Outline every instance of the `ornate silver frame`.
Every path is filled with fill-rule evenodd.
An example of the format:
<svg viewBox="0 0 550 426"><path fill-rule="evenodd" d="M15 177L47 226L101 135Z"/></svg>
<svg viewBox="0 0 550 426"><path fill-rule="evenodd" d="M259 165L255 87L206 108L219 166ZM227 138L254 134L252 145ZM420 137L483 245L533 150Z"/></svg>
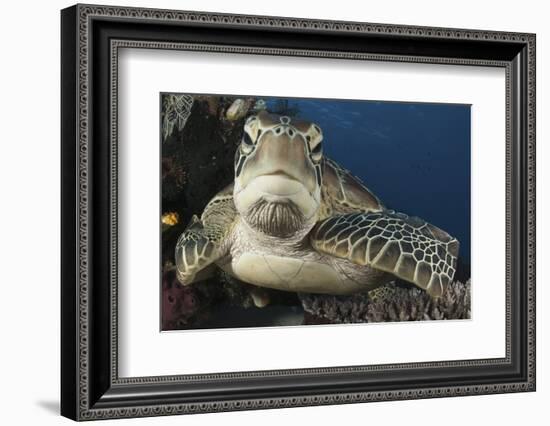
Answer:
<svg viewBox="0 0 550 426"><path fill-rule="evenodd" d="M535 388L535 35L526 34L344 22L81 5L62 11L63 124L62 129L63 196L62 270L62 414L76 420L82 420L329 404L527 391ZM378 61L414 62L501 67L506 69L506 191L507 195L506 344L506 358L406 364L399 364L178 376L118 378L117 275L117 171L118 53L120 48L145 48L227 52L241 54L288 55ZM281 46L286 40L274 40L273 45L253 46L247 42L247 29L260 33L268 30L297 37L310 33L349 40L398 40L409 46L419 44L419 54L412 55L387 51L387 44L373 42L373 50L365 51ZM463 57L429 55L439 43L443 46L478 48L478 54ZM234 34L238 44L213 43L200 31L214 27ZM408 371L425 372L432 386L403 386ZM236 394L213 391L234 380L248 383ZM457 382L481 368L488 372L501 371L464 385ZM127 30L125 26L133 23L158 36L158 40L139 39L139 30ZM189 41L176 40L167 26L190 30ZM382 374L395 376L395 382L376 388ZM297 380L316 383L303 391L297 385ZM330 387L336 379L345 385L335 391ZM105 259L97 254L100 246L109 254ZM98 163L106 176L99 179ZM512 261L513 256L521 258L521 265ZM104 229L106 234L96 234L96 229ZM105 198L97 191L107 189Z"/></svg>

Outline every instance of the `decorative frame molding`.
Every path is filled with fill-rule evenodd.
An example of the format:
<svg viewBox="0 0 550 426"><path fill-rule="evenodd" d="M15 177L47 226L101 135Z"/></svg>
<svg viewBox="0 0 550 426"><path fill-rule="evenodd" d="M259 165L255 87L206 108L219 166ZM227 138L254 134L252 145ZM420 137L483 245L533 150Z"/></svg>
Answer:
<svg viewBox="0 0 550 426"><path fill-rule="evenodd" d="M531 34L301 19L83 5L77 5L62 11L62 224L62 414L76 420L83 420L314 405L527 391L535 390L535 36ZM117 364L117 127L118 49L125 47L226 52L239 54L290 55L377 61L415 62L502 67L506 69L506 194L507 198L506 325L506 358L440 362L195 375L119 379ZM445 377L452 371L472 371L476 368L505 371L509 380L484 378L466 385L452 384L453 376ZM295 38L311 32L332 40L337 49L289 45L285 34ZM399 383L406 371L428 371L435 385L412 388ZM232 34L239 44L212 43L200 29L214 27ZM236 394L215 393L213 388L223 388L223 383L234 379L251 382ZM247 32L264 33L272 29L274 35L261 46L247 42ZM380 373L393 376L396 384L379 389L373 384ZM419 46L415 55L399 52L399 46L389 51L389 42L409 46ZM312 380L311 390L297 390L289 380L298 377L303 381ZM349 381L338 392L326 390L335 376ZM168 27L189 30L188 40L177 39ZM253 397L252 389L268 387L272 384L269 397ZM364 51L355 50L352 42L365 39L373 41ZM158 35L158 41L139 39L140 31ZM166 397L165 389L183 389L178 397ZM139 24L142 30L126 30L127 23ZM100 246L108 253L106 258L97 254ZM367 375L373 379L367 384L361 382Z"/></svg>

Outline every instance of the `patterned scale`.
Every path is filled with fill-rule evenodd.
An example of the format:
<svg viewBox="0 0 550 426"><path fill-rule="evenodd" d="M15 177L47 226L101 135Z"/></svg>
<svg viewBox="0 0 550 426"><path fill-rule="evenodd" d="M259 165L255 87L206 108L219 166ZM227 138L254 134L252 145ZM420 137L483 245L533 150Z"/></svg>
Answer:
<svg viewBox="0 0 550 426"><path fill-rule="evenodd" d="M432 296L437 297L441 295L454 275L459 247L459 242L442 230L416 217L410 217L404 214L387 210L381 212L345 214L328 218L318 223L311 234L311 242L314 249L341 258L347 259L358 265L365 265L391 273L424 289Z"/></svg>

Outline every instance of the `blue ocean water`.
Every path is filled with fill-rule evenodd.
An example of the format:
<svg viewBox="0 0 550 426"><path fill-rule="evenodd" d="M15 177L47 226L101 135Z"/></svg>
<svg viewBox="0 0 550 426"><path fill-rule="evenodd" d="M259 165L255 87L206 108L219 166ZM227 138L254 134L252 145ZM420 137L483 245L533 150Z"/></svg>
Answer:
<svg viewBox="0 0 550 426"><path fill-rule="evenodd" d="M470 263L470 146L471 124L470 105L315 99L265 99L269 111L276 109L283 105L297 117L318 123L324 134L323 153L352 172L390 208L411 215L418 216L443 229L461 242L460 255L466 263Z"/></svg>

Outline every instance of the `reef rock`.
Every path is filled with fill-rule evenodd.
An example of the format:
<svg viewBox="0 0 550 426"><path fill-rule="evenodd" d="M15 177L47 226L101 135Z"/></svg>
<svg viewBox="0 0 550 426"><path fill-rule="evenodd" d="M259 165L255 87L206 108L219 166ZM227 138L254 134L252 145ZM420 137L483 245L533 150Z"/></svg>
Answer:
<svg viewBox="0 0 550 426"><path fill-rule="evenodd" d="M247 113L250 107L250 102L246 100L242 99L236 99L226 111L226 118L231 121L239 120L244 117Z"/></svg>
<svg viewBox="0 0 550 426"><path fill-rule="evenodd" d="M383 292L376 292L364 293L347 296L336 296L313 294L300 294L300 299L306 314L306 324L330 324L378 322L437 320L460 319L469 319L471 314L470 280L465 283L455 280L447 289L440 298L434 299L420 289L393 283L387 285Z"/></svg>

